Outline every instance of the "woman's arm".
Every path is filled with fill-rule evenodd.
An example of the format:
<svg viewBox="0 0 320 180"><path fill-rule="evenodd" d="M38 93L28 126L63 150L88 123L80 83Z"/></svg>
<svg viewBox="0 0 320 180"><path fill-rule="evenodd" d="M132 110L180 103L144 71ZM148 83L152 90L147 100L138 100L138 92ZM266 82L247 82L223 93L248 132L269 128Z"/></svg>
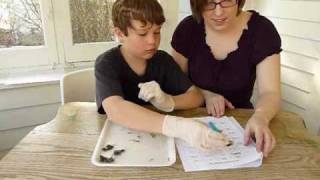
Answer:
<svg viewBox="0 0 320 180"><path fill-rule="evenodd" d="M174 96L173 98L176 104L176 109L186 109L191 108L198 107L202 105L204 101L204 98L201 91L197 87L193 86L185 93L177 96ZM171 54L173 58L180 67L184 73L188 74L188 59L173 49ZM185 100L187 99L188 101Z"/></svg>
<svg viewBox="0 0 320 180"><path fill-rule="evenodd" d="M269 126L269 123L279 110L280 108L281 93L280 90L280 57L279 53L274 55L270 56L257 65L257 72L258 98L255 109L254 113L247 123L245 133L245 142L247 145L250 141L251 136L255 135L254 136L256 140L256 146L258 151L263 152L264 156L268 156L268 155L274 147L276 142L274 137L268 126Z"/></svg>
<svg viewBox="0 0 320 180"><path fill-rule="evenodd" d="M268 57L259 64L258 63L257 70L257 77L258 93L258 97L255 109L255 114L258 114L264 116L267 123L274 117L279 110L280 108L280 100L281 96L280 83L280 55L278 54L276 55L270 56Z"/></svg>
<svg viewBox="0 0 320 180"><path fill-rule="evenodd" d="M233 109L234 109L234 107L231 102L230 102L222 96L213 92L206 90L198 88L201 92L205 101L207 112L209 114L216 117L221 117L223 114L224 116L225 108L226 107ZM188 59L173 49L172 50L172 55L174 59L180 67L181 68L183 72L188 73Z"/></svg>
<svg viewBox="0 0 320 180"><path fill-rule="evenodd" d="M173 49L172 48L172 52L171 54L174 59L178 65L179 65L183 72L187 74L188 72L188 59L181 54L176 51Z"/></svg>

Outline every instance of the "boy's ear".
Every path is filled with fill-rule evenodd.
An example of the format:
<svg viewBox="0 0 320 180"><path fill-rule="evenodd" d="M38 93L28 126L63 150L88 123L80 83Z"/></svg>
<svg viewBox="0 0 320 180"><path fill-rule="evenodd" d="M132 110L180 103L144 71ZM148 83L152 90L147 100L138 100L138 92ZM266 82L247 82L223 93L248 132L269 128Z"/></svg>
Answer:
<svg viewBox="0 0 320 180"><path fill-rule="evenodd" d="M114 33L121 43L125 35L120 29L121 28L115 27L114 28Z"/></svg>

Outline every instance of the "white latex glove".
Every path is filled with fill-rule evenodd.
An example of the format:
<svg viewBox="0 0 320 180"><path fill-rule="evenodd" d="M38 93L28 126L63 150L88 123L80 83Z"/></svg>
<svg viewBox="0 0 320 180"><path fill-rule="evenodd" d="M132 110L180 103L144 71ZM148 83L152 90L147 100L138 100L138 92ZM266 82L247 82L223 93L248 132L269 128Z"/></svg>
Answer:
<svg viewBox="0 0 320 180"><path fill-rule="evenodd" d="M162 133L167 136L179 138L186 141L188 143L193 147L197 148L204 151L211 151L223 147L230 145L230 141L222 134L214 131L210 129L204 124L192 118L186 118L174 116L166 115L163 122Z"/></svg>
<svg viewBox="0 0 320 180"><path fill-rule="evenodd" d="M143 83L139 83L138 86L140 89L140 91L138 97L143 100L147 102L149 102L156 107L156 108L165 112L170 112L174 110L175 103L171 95L169 95L162 91L159 85L156 81L151 81L149 82Z"/></svg>

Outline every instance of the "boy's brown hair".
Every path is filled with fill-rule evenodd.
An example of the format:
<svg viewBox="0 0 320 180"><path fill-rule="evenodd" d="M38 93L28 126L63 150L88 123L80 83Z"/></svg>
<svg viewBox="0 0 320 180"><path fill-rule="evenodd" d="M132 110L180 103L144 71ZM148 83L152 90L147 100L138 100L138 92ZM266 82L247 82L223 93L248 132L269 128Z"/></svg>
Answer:
<svg viewBox="0 0 320 180"><path fill-rule="evenodd" d="M198 21L196 22L200 22L202 18L202 12L204 11L204 7L207 5L208 1L209 0L190 0L190 4L192 12L192 16ZM238 14L239 14L244 5L246 0L237 0L238 8Z"/></svg>
<svg viewBox="0 0 320 180"><path fill-rule="evenodd" d="M161 5L159 4L157 0L118 0L113 4L112 13L112 19L114 27L115 27L119 28L127 37L128 33L127 28L132 27L131 22L131 20L138 20L147 25L147 23L162 25L165 21L165 19Z"/></svg>

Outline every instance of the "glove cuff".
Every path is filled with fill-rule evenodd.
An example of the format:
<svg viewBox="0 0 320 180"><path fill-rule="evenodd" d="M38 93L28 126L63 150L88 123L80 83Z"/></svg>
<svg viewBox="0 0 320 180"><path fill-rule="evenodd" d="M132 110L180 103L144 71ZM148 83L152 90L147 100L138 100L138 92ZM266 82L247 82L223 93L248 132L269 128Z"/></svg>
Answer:
<svg viewBox="0 0 320 180"><path fill-rule="evenodd" d="M162 128L162 133L167 136L174 137L178 136L176 135L177 127L177 118L174 116L166 115L164 118Z"/></svg>
<svg viewBox="0 0 320 180"><path fill-rule="evenodd" d="M156 104L158 103L154 103L151 101L152 104L159 109L165 112L171 112L173 111L175 107L175 103L172 96L167 94L165 94L164 98L159 102L161 103Z"/></svg>
<svg viewBox="0 0 320 180"><path fill-rule="evenodd" d="M172 96L171 95L167 95L168 97L168 99L170 106L168 106L168 108L163 111L167 112L172 112L173 111L175 107L175 103Z"/></svg>

